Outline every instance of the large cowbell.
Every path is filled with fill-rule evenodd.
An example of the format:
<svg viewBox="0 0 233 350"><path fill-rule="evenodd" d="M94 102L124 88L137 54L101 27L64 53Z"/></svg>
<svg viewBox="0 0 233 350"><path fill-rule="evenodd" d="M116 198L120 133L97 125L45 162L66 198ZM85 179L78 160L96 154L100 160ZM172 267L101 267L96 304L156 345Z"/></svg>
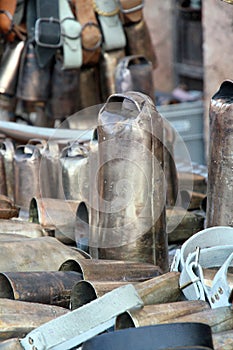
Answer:
<svg viewBox="0 0 233 350"><path fill-rule="evenodd" d="M90 193L94 194L97 190L98 222L97 227L93 228L89 245L98 245L99 258L129 260L153 263L159 266L166 271L168 266L167 241L165 219L165 209L166 197L164 171L163 126L163 119L156 110L152 100L148 96L138 92L128 92L124 94L115 94L111 95L99 113L98 122L99 159L96 169L92 169L93 180L90 185Z"/></svg>
<svg viewBox="0 0 233 350"><path fill-rule="evenodd" d="M207 195L207 227L216 226L233 226L233 153L233 80L226 80L221 85L219 90L211 99L209 115L210 119L210 136L208 170Z"/></svg>

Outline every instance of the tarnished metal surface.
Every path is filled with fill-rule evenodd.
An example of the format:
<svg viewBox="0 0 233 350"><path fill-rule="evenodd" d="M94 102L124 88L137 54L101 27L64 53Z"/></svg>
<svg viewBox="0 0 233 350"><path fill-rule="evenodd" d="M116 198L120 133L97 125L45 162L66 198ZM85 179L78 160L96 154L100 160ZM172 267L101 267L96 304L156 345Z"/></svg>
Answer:
<svg viewBox="0 0 233 350"><path fill-rule="evenodd" d="M165 209L166 199L164 175L163 128L163 120L156 110L152 100L145 95L138 92L129 92L125 94L116 94L110 96L99 114L98 132L99 148L99 161L98 168L93 170L96 177L99 206L99 222L93 240L98 236L99 257L103 259L133 260L153 263L161 267L162 271L167 271L168 267L167 241L165 217Z"/></svg>
<svg viewBox="0 0 233 350"><path fill-rule="evenodd" d="M182 207L189 210L200 209L201 209L202 202L206 196L205 194L197 192L186 190L181 190L180 192Z"/></svg>
<svg viewBox="0 0 233 350"><path fill-rule="evenodd" d="M89 197L88 192L89 177L88 158L88 151L86 147L81 145L78 143L73 142L70 145L63 149L60 160L61 167L62 173L62 183L64 194L64 198L68 200L83 200ZM82 196L87 192L85 197Z"/></svg>
<svg viewBox="0 0 233 350"><path fill-rule="evenodd" d="M65 308L69 308L71 289L76 283L82 279L82 274L72 271L65 271L67 272L57 271L52 272L46 271L42 272L8 272L0 273L0 298L6 298L15 300L32 302L55 305L60 306Z"/></svg>
<svg viewBox="0 0 233 350"><path fill-rule="evenodd" d="M199 322L207 324L210 326L213 333L218 333L224 331L231 330L233 327L233 311L230 307L226 306L227 307L220 307L215 309L205 310L201 312L194 313L190 315L181 316L181 317L174 318L168 321L166 321L166 323L171 322Z"/></svg>
<svg viewBox="0 0 233 350"><path fill-rule="evenodd" d="M14 205L13 201L10 200L7 196L3 195L0 194L0 219L10 219L14 217L18 217L19 211L20 208Z"/></svg>
<svg viewBox="0 0 233 350"><path fill-rule="evenodd" d="M76 225L77 221L76 214L80 202L73 200L68 200L49 198L37 198L35 197L31 199L29 209L29 220L32 222L37 223L41 225L45 228L53 228L55 232L55 236L58 240L68 244L73 243L77 240L75 237L77 228Z"/></svg>
<svg viewBox="0 0 233 350"><path fill-rule="evenodd" d="M210 121L210 135L208 173L207 192L207 202L206 223L207 227L224 225L233 226L233 178L232 174L233 170L233 80L227 80L222 83L218 92L211 99L209 115Z"/></svg>
<svg viewBox="0 0 233 350"><path fill-rule="evenodd" d="M84 280L94 281L92 280L104 281L125 281L129 282L144 281L150 278L157 276L161 274L161 269L153 264L132 262L133 261L123 261L96 259L86 259L81 261L69 260L66 261L61 265L59 270L64 271L75 271L82 272Z"/></svg>
<svg viewBox="0 0 233 350"><path fill-rule="evenodd" d="M149 96L154 102L155 96L153 80L153 72L152 63L147 60L146 56L140 55L130 55L126 56L119 61L115 70L115 87L117 93L124 93L128 91L139 91Z"/></svg>
<svg viewBox="0 0 233 350"><path fill-rule="evenodd" d="M14 181L13 162L13 158L15 150L15 148L12 140L6 138L6 139L1 142L0 143L0 158L3 162L6 188L6 195L12 200L14 200ZM0 176L2 179L2 173Z"/></svg>
<svg viewBox="0 0 233 350"><path fill-rule="evenodd" d="M179 280L180 272L169 272L160 276L152 278L140 283L135 282L134 286L143 301L144 305L150 305L169 302L174 302L182 299L182 295L181 291L179 287ZM91 281L83 280L74 285L71 295L71 305L72 309L77 308L93 300L118 287L129 282L115 281L99 281L95 280Z"/></svg>
<svg viewBox="0 0 233 350"><path fill-rule="evenodd" d="M21 239L2 241L0 247L0 272L33 271L58 271L60 266L69 259L76 259L80 261L85 258L82 254L58 241L56 238L50 237L41 237L37 238L23 238L23 244Z"/></svg>
<svg viewBox="0 0 233 350"><path fill-rule="evenodd" d="M101 97L102 101L106 101L109 96L110 95L115 93L116 92L115 87L115 70L118 63L120 59L122 59L125 55L125 51L124 49L120 49L118 50L114 50L103 52L103 54L100 63L100 77Z"/></svg>
<svg viewBox="0 0 233 350"><path fill-rule="evenodd" d="M10 339L0 342L0 349L3 350L23 350L23 349L18 338L14 338Z"/></svg>
<svg viewBox="0 0 233 350"><path fill-rule="evenodd" d="M33 238L45 236L48 236L49 234L41 225L25 221L17 220L0 220L0 236L3 234L8 235L12 234L17 235L22 235Z"/></svg>
<svg viewBox="0 0 233 350"><path fill-rule="evenodd" d="M0 298L0 318L1 322L0 333L0 340L2 340L17 337L24 337L27 333L45 323L59 316L61 316L69 312L67 309L58 306L52 305L47 305L36 303L20 301L12 300L4 298Z"/></svg>
<svg viewBox="0 0 233 350"><path fill-rule="evenodd" d="M13 43L9 43L6 46L5 50L2 57L1 58L0 81L0 93L12 96L15 95L16 91L17 81L18 77L18 73L20 58L22 51L24 47L25 41L21 40L19 41L17 40Z"/></svg>
<svg viewBox="0 0 233 350"><path fill-rule="evenodd" d="M210 309L209 303L202 301L179 301L177 302L153 305L146 305L140 310L134 310L130 312L127 312L117 317L115 327L117 329L122 329L132 327L138 327L158 324L166 321L168 322L174 318L181 316L188 315Z"/></svg>
<svg viewBox="0 0 233 350"><path fill-rule="evenodd" d="M23 145L17 147L15 151L13 164L14 168L14 174L15 186L14 190L15 204L19 206L21 211L27 213L29 209L30 202L32 197L36 196L40 196L39 174L40 162L41 155L39 150L36 146L32 145Z"/></svg>
<svg viewBox="0 0 233 350"><path fill-rule="evenodd" d="M38 127L26 125L18 123L10 122L0 121L0 128L1 132L5 134L15 140L24 142L30 139L35 138L42 138L46 140L60 140L58 141L76 140L81 143L90 141L92 137L93 133L93 129L81 130L72 130L70 129Z"/></svg>
<svg viewBox="0 0 233 350"><path fill-rule="evenodd" d="M44 198L60 198L60 199L64 198L64 193L62 185L62 171L60 163L60 152L61 152L60 148L62 148L57 141L50 140L46 142L46 145L43 151L40 163L39 182L40 183L41 195Z"/></svg>
<svg viewBox="0 0 233 350"><path fill-rule="evenodd" d="M145 20L143 19L140 21L132 25L128 25L124 27L126 36L127 37L128 47L128 51L129 51L131 55L144 55L152 64L154 69L156 68L158 64L157 57L152 44L150 33L148 26Z"/></svg>

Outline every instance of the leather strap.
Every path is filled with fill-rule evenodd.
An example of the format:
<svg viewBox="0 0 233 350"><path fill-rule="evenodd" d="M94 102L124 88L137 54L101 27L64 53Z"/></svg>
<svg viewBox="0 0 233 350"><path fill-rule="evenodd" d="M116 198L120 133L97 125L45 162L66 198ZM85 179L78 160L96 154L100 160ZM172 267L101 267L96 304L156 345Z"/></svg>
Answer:
<svg viewBox="0 0 233 350"><path fill-rule="evenodd" d="M94 9L98 16L104 39L103 47L104 51L109 51L111 50L124 48L126 45L126 39L122 24L119 17L119 8L114 0L93 0Z"/></svg>
<svg viewBox="0 0 233 350"><path fill-rule="evenodd" d="M178 250L179 257L172 268L173 272L177 267L180 272L181 270L180 281L180 287L188 300L207 300L212 308L230 305L229 298L231 291L227 281L227 271L229 266L233 266L233 227L218 226L205 229L192 236L184 243L179 252ZM212 267L220 267L213 280L211 288L205 285L203 273L203 268L210 268Z"/></svg>
<svg viewBox="0 0 233 350"><path fill-rule="evenodd" d="M13 41L16 33L12 32L13 26L13 17L16 9L16 5L17 1L15 0L0 0L0 33L2 33L4 37L5 36L8 41Z"/></svg>
<svg viewBox="0 0 233 350"><path fill-rule="evenodd" d="M143 19L143 14L144 0L118 0L120 9L120 17L124 25L125 24L134 23L138 22Z"/></svg>
<svg viewBox="0 0 233 350"><path fill-rule="evenodd" d="M61 29L63 41L63 69L81 68L82 63L82 51L81 36L82 28L80 23L76 19L67 0L59 0L59 9L61 25Z"/></svg>
<svg viewBox="0 0 233 350"><path fill-rule="evenodd" d="M82 350L100 350L104 349L119 350L144 350L170 350L174 349L185 350L207 350L214 349L213 345L211 329L209 325L202 323L171 323L169 324L159 324L155 325L124 329L100 335L91 339L82 345Z"/></svg>
<svg viewBox="0 0 233 350"><path fill-rule="evenodd" d="M54 56L57 48L61 47L61 30L59 18L59 9L58 0L36 0L36 12L35 33L35 40L36 44L35 46L38 63L40 67L45 67L48 63Z"/></svg>
<svg viewBox="0 0 233 350"><path fill-rule="evenodd" d="M74 5L76 10L76 16L78 20L82 26L82 38L83 60L83 65L94 65L99 62L101 51L102 38L102 34L97 20L95 14L92 4L93 4L92 0L73 0Z"/></svg>

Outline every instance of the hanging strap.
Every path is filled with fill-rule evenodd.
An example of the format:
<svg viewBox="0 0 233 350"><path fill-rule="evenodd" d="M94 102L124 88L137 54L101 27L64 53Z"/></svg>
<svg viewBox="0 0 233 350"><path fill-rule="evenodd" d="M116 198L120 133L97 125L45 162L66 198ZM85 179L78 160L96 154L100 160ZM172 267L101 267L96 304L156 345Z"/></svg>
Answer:
<svg viewBox="0 0 233 350"><path fill-rule="evenodd" d="M59 0L59 10L60 16L61 30L63 41L63 69L68 69L77 68L81 67L82 63L82 50L81 37L82 27L80 23L76 19L73 13L69 4L68 0Z"/></svg>
<svg viewBox="0 0 233 350"><path fill-rule="evenodd" d="M102 34L93 8L93 4L92 0L73 0L74 5L76 10L76 16L78 20L82 26L82 38L83 60L83 65L93 65L99 62L101 50L102 38Z"/></svg>
<svg viewBox="0 0 233 350"><path fill-rule="evenodd" d="M122 24L119 17L119 8L115 1L116 0L93 0L93 5L94 9L98 16L104 39L103 47L104 51L107 51L124 48L126 45L126 39Z"/></svg>
<svg viewBox="0 0 233 350"><path fill-rule="evenodd" d="M50 60L54 57L56 50L60 47L62 43L61 38L61 30L59 16L59 9L58 0L36 0L36 17L34 37L35 39L35 48L39 66L43 68L47 65ZM32 1L30 0L29 3Z"/></svg>

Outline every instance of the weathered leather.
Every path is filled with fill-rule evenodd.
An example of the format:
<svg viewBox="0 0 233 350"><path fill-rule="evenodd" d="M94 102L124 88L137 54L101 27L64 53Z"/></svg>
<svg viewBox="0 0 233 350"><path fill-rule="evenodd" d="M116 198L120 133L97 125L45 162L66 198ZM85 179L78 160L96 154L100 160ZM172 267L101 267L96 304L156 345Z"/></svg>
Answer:
<svg viewBox="0 0 233 350"><path fill-rule="evenodd" d="M61 25L61 29L63 41L62 43L63 49L63 69L81 68L82 63L82 51L81 34L82 28L80 23L76 19L67 0L59 0L59 16Z"/></svg>
<svg viewBox="0 0 233 350"><path fill-rule="evenodd" d="M124 30L118 14L110 15L111 13L115 13L117 9L115 0L95 0L96 10L98 18L101 28L104 40L103 45L103 50L108 51L125 48L126 44L126 40Z"/></svg>
<svg viewBox="0 0 233 350"><path fill-rule="evenodd" d="M119 0L120 6L120 17L123 23L126 24L138 22L143 19L143 6L144 8L143 0Z"/></svg>
<svg viewBox="0 0 233 350"><path fill-rule="evenodd" d="M95 65L99 61L101 50L102 39L102 35L95 13L93 9L92 0L73 0L74 5L76 10L76 16L81 25L83 26L82 31L82 45L83 65Z"/></svg>
<svg viewBox="0 0 233 350"><path fill-rule="evenodd" d="M134 328L130 328L104 334L93 338L85 343L82 348L84 350L100 350L104 349L119 350L123 350L127 347L128 350L170 350L174 349L181 350L200 350L204 349L209 350L214 349L213 346L211 329L208 325L200 323L175 323L171 324L164 324Z"/></svg>
<svg viewBox="0 0 233 350"><path fill-rule="evenodd" d="M16 8L17 0L1 0L0 3L0 33L1 33L5 36L6 36L8 41L13 41L15 37L15 33L13 31L12 33L13 18Z"/></svg>

